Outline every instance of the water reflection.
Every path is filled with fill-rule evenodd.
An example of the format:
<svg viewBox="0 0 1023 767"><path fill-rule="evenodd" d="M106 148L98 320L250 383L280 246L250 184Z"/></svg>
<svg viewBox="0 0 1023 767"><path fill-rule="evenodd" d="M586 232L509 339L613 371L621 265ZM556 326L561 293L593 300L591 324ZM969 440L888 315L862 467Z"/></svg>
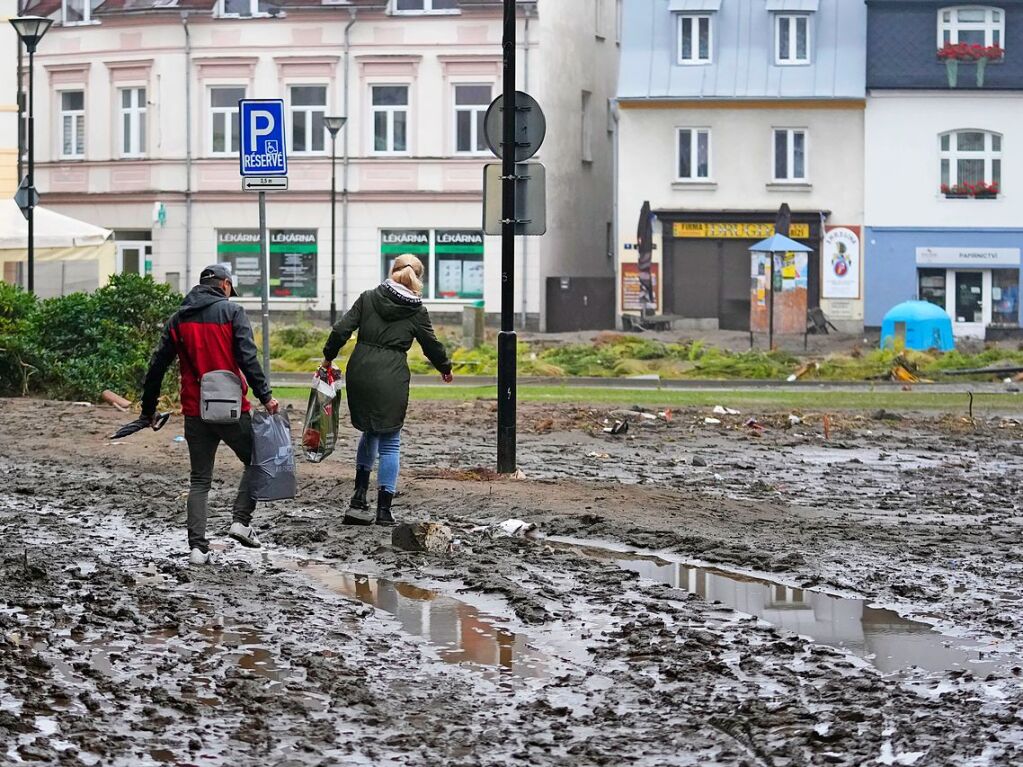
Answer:
<svg viewBox="0 0 1023 767"><path fill-rule="evenodd" d="M444 662L478 666L496 670L500 676L539 678L547 675L547 657L529 647L527 637L498 626L499 619L481 612L476 607L457 599L412 584L341 571L323 563L299 560L294 562L278 561L281 566L309 576L330 590L383 610L396 618L406 632L423 637L439 648L438 654Z"/></svg>
<svg viewBox="0 0 1023 767"><path fill-rule="evenodd" d="M744 613L756 616L782 629L808 636L820 643L845 649L872 662L881 671L888 673L916 666L931 672L960 668L987 669L1010 660L1003 655L994 655L973 643L942 635L925 623L905 619L892 610L869 607L866 600L842 598L712 568L671 561L654 554L617 551L572 539L557 539L590 556L611 560L643 577L696 594L708 602L718 601Z"/></svg>

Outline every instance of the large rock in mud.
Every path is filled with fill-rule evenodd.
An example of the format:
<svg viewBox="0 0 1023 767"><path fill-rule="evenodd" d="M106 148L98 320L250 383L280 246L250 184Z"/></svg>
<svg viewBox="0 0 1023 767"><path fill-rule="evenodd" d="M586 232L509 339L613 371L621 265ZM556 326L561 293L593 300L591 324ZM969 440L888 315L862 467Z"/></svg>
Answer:
<svg viewBox="0 0 1023 767"><path fill-rule="evenodd" d="M453 539L453 533L449 527L442 524L430 522L420 522L416 523L400 523L392 530L392 545L396 548L406 551L420 552L427 551L438 553L446 553L450 551Z"/></svg>

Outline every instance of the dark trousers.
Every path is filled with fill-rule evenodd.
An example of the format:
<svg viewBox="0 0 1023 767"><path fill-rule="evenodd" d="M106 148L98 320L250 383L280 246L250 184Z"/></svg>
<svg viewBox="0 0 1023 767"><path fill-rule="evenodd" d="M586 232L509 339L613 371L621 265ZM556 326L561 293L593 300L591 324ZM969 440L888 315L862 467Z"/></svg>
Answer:
<svg viewBox="0 0 1023 767"><path fill-rule="evenodd" d="M214 424L205 422L199 417L185 416L185 438L188 446L191 466L190 485L187 503L187 530L189 547L207 551L206 529L208 512L208 500L217 450L221 442L225 443L245 466L244 471L233 506L233 521L249 526L256 503L249 494L253 468L251 464L253 441L250 415L244 412L239 421L231 424Z"/></svg>

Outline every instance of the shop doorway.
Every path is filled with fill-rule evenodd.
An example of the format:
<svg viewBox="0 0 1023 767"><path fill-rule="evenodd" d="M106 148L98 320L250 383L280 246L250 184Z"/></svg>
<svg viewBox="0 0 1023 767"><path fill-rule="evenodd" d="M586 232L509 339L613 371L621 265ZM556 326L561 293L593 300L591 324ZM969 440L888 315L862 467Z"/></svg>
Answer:
<svg viewBox="0 0 1023 767"><path fill-rule="evenodd" d="M118 274L130 273L144 276L152 273L152 244L150 232L139 230L121 230L114 233L116 249L116 270Z"/></svg>
<svg viewBox="0 0 1023 767"><path fill-rule="evenodd" d="M948 295L948 313L952 316L954 335L958 337L984 339L986 326L991 322L991 271L948 270L947 278L951 289Z"/></svg>

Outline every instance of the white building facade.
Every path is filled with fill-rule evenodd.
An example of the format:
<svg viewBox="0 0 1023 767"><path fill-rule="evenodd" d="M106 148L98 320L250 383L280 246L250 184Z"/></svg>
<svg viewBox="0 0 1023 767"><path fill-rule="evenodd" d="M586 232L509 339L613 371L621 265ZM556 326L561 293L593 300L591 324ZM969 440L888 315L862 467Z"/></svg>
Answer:
<svg viewBox="0 0 1023 767"><path fill-rule="evenodd" d="M653 266L658 311L674 318L674 326L750 330L751 312L764 302L764 288L751 273L749 246L773 233L777 211L783 202L792 208L792 237L812 249L807 259L784 270L785 286L802 290L810 307L820 307L836 326L853 332L863 327L862 253L866 6L843 0L625 0L618 98L617 218L618 222L618 311L627 315L641 309L635 244L638 218L643 201L648 201L655 216ZM802 333L805 312L792 319Z"/></svg>
<svg viewBox="0 0 1023 767"><path fill-rule="evenodd" d="M268 195L272 311L326 313L331 301L331 141L322 120L331 114L349 118L337 138L336 302L341 310L384 276L389 261L401 252L417 253L427 266L426 296L432 312L443 314L482 300L489 314L500 309L500 242L481 233L483 164L496 161L483 140L483 114L502 88L501 3L495 0L368 0L264 3L258 0L211 0L124 10L78 0L50 1L30 10L57 18L37 57L37 184L46 206L115 231L120 271L139 271L186 291L204 265L218 260L234 265L244 300L259 297L256 195L240 191L237 103L240 98L282 98L286 104L290 191ZM614 4L590 0L541 0L518 3L518 87L534 95L548 114L548 136L537 160L546 163L548 180L548 235L518 242L515 312L532 326L547 327L549 285L603 285L605 295L613 290L608 235L611 219L611 138L605 127L608 99L613 95L617 57Z"/></svg>

